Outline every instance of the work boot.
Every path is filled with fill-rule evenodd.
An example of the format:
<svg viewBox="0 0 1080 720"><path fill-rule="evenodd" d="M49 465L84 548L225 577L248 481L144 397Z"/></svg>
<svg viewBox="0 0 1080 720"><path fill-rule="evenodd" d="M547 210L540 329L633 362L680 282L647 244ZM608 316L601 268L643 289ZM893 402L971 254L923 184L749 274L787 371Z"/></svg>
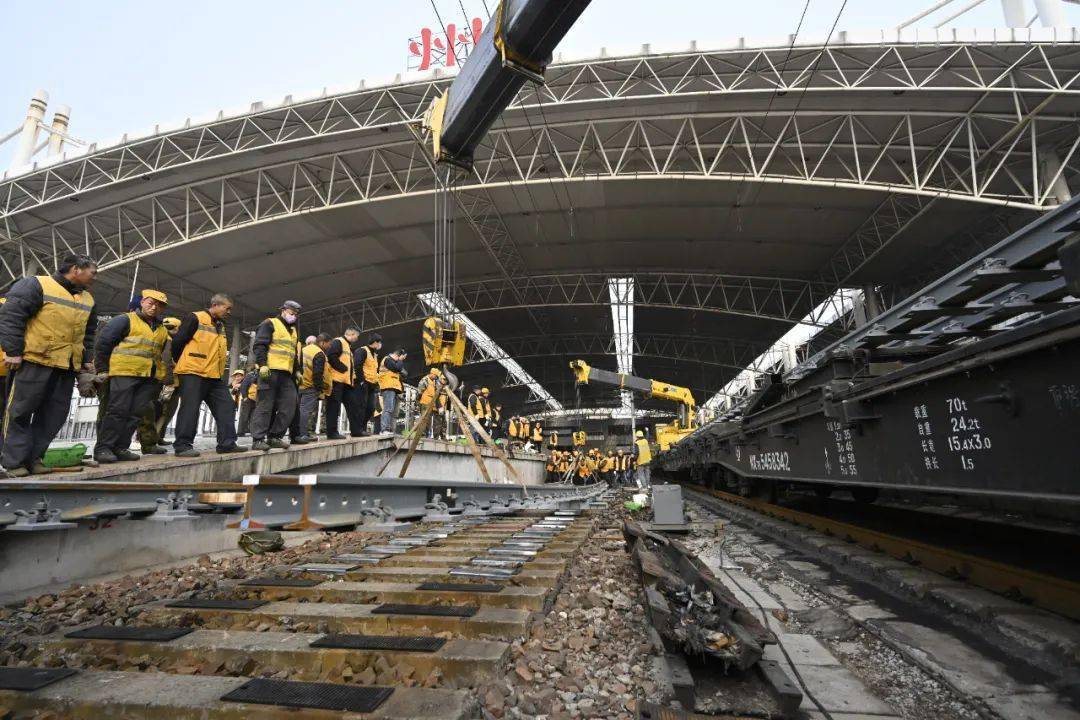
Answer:
<svg viewBox="0 0 1080 720"><path fill-rule="evenodd" d="M314 442L314 438L306 436L302 436L291 440L291 444L298 445L310 444L310 443Z"/></svg>
<svg viewBox="0 0 1080 720"><path fill-rule="evenodd" d="M154 445L152 446L143 446L141 449L143 455L156 454L167 454L168 450L166 447L159 445Z"/></svg>
<svg viewBox="0 0 1080 720"><path fill-rule="evenodd" d="M252 450L259 451L267 451L271 449L271 445L264 440L255 440L252 445Z"/></svg>
<svg viewBox="0 0 1080 720"><path fill-rule="evenodd" d="M329 440L341 440L346 439L344 435L334 433L336 434L327 434L326 439Z"/></svg>
<svg viewBox="0 0 1080 720"><path fill-rule="evenodd" d="M197 451L190 447L186 448L176 449L174 453L176 457L189 458L196 458L201 456L201 452Z"/></svg>
<svg viewBox="0 0 1080 720"><path fill-rule="evenodd" d="M2 471L4 478L16 478L25 477L31 474L27 468L19 466L11 469L3 469Z"/></svg>
<svg viewBox="0 0 1080 720"><path fill-rule="evenodd" d="M242 446L236 445L232 445L232 446L225 448L218 449L216 452L219 454L227 454L244 452L248 451L249 448Z"/></svg>
<svg viewBox="0 0 1080 720"><path fill-rule="evenodd" d="M48 474L54 471L53 469L46 466L44 464L41 460L35 460L32 465L30 472L30 474Z"/></svg>
<svg viewBox="0 0 1080 720"><path fill-rule="evenodd" d="M113 451L109 449L102 449L100 450L95 450L94 455L94 459L100 463L109 464L115 463L119 461L119 459Z"/></svg>
<svg viewBox="0 0 1080 720"><path fill-rule="evenodd" d="M288 449L290 445L288 441L287 441L282 438L269 438L266 443L272 448L284 449Z"/></svg>
<svg viewBox="0 0 1080 720"><path fill-rule="evenodd" d="M121 461L137 461L141 459L141 455L133 452L129 449L125 448L114 452L115 457Z"/></svg>

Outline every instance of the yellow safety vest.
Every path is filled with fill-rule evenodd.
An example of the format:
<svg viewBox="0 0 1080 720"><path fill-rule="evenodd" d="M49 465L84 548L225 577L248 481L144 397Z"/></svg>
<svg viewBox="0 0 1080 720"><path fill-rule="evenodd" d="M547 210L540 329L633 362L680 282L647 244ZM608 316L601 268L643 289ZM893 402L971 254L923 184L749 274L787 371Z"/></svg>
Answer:
<svg viewBox="0 0 1080 720"><path fill-rule="evenodd" d="M518 424L516 418L511 418L509 422L508 432L510 437L516 439L518 436Z"/></svg>
<svg viewBox="0 0 1080 720"><path fill-rule="evenodd" d="M325 357L325 353L319 348L317 344L305 345L300 353L301 357L302 369L301 381L299 387L300 390L308 389L313 387L313 364L316 357L321 354ZM332 380L329 366L327 362L322 375L323 385L321 392L322 395L327 396L332 392Z"/></svg>
<svg viewBox="0 0 1080 720"><path fill-rule="evenodd" d="M108 372L110 376L135 377L150 377L156 364L163 367L162 356L163 347L168 336L166 328L162 325L153 328L136 313L132 311L127 313L130 328L129 333L113 350L109 359Z"/></svg>
<svg viewBox="0 0 1080 720"><path fill-rule="evenodd" d="M432 404L434 400L437 388L437 380L438 376L430 374L425 377L426 382L418 402L423 406L426 406Z"/></svg>
<svg viewBox="0 0 1080 720"><path fill-rule="evenodd" d="M400 373L387 369L385 363L388 356L382 359L379 366L378 381L380 390L394 390L401 391L402 387Z"/></svg>
<svg viewBox="0 0 1080 720"><path fill-rule="evenodd" d="M480 395L479 400L481 411L481 417L489 420L492 416L492 409L490 403L490 399Z"/></svg>
<svg viewBox="0 0 1080 720"><path fill-rule="evenodd" d="M257 382L252 382L249 386L247 393L248 400L257 401L257 395L258 389Z"/></svg>
<svg viewBox="0 0 1080 720"><path fill-rule="evenodd" d="M84 290L73 296L59 282L47 275L36 277L41 287L43 295L43 306L26 324L23 356L26 360L42 365L64 369L77 369L82 365L86 324L95 303L90 293Z"/></svg>
<svg viewBox="0 0 1080 720"><path fill-rule="evenodd" d="M335 339L341 344L342 351L337 360L347 369L340 371L328 366L332 382L343 384L352 387L355 381L353 370L353 356L349 342L343 337L339 337Z"/></svg>
<svg viewBox="0 0 1080 720"><path fill-rule="evenodd" d="M543 434L541 425L535 424L532 431L532 441L538 443L542 443L543 439Z"/></svg>
<svg viewBox="0 0 1080 720"><path fill-rule="evenodd" d="M212 379L220 379L225 371L227 356L227 344L223 325L215 321L207 311L198 311L194 313L198 321L198 326L193 336L184 348L173 372L178 375L182 374L195 375Z"/></svg>
<svg viewBox="0 0 1080 720"><path fill-rule="evenodd" d="M549 436L549 447L556 447L558 444L558 435L556 432L552 432Z"/></svg>
<svg viewBox="0 0 1080 720"><path fill-rule="evenodd" d="M267 366L272 370L282 370L291 373L295 366L297 342L297 333L295 327L288 326L279 318L269 318L273 329L273 334L267 352Z"/></svg>
<svg viewBox="0 0 1080 720"><path fill-rule="evenodd" d="M635 441L637 452L636 462L639 466L648 464L651 460L651 450L648 442L646 438L641 438Z"/></svg>
<svg viewBox="0 0 1080 720"><path fill-rule="evenodd" d="M480 396L475 394L470 394L467 400L467 408L470 414L477 419L485 418L483 406Z"/></svg>
<svg viewBox="0 0 1080 720"><path fill-rule="evenodd" d="M365 382L372 384L378 383L379 379L380 365L378 357L373 349L364 345L365 358L362 364L362 373Z"/></svg>
<svg viewBox="0 0 1080 720"><path fill-rule="evenodd" d="M621 471L625 471L629 469L630 461L630 457L627 455L616 456L616 469Z"/></svg>

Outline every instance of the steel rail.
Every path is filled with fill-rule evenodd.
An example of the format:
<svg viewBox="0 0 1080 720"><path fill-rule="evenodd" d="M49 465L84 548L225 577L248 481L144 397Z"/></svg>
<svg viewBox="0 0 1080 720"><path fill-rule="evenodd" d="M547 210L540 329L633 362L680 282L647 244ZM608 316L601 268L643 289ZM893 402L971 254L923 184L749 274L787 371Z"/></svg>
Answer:
<svg viewBox="0 0 1080 720"><path fill-rule="evenodd" d="M997 593L1006 594L1018 593L1040 607L1076 619L1080 619L1080 583L1067 580L909 538L882 532L807 512L791 509L763 500L745 497L692 484L684 484L691 493L690 498L699 502L701 495L710 496L755 512L830 535L917 565L946 576L961 578L967 582Z"/></svg>

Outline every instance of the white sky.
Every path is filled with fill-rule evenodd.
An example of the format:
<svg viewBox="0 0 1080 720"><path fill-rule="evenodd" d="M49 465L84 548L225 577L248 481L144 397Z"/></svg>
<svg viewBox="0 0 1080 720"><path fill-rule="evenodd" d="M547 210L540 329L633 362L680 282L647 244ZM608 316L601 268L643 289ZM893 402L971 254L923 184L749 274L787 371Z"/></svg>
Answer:
<svg viewBox="0 0 1080 720"><path fill-rule="evenodd" d="M424 27L439 28L431 0L290 0L186 0L182 2L119 0L5 0L0 15L5 32L0 56L5 72L0 87L0 137L21 123L31 94L39 88L49 91L51 103L72 106L71 135L91 141L115 138L126 132L141 133L159 123L171 123L225 109L245 108L256 100L278 100L288 94L303 95L325 87L356 86L361 79L382 80L407 69L408 40ZM738 37L780 39L794 31L806 0L763 0L735 3L728 0L677 0L659 3L640 0L594 0L559 50L570 55L594 54L600 47L631 49L646 43L668 46L698 41L701 47ZM891 27L933 3L929 0L849 0L837 29L860 30ZM810 0L801 38L824 38L843 0ZM493 10L497 0L434 0L445 23L461 22L465 15L485 17L484 2ZM995 27L1003 24L999 0L989 0L958 23L964 27ZM0 147L0 170L8 166L14 140ZM1080 25L1080 7L1067 5L1067 15Z"/></svg>

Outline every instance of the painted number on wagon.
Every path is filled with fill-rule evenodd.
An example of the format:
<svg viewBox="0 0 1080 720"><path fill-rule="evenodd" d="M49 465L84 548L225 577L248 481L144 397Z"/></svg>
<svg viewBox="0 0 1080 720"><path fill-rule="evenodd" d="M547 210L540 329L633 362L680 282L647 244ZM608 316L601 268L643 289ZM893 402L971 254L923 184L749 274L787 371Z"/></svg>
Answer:
<svg viewBox="0 0 1080 720"><path fill-rule="evenodd" d="M972 413L967 402L959 397L947 398L947 405L950 434L946 438L947 449L951 452L959 455L961 470L970 471L975 470L977 454L993 449L992 439L985 432L979 418Z"/></svg>
<svg viewBox="0 0 1080 720"><path fill-rule="evenodd" d="M774 451L757 454L750 454L748 460L752 471L777 471L790 472L790 460L787 451Z"/></svg>

